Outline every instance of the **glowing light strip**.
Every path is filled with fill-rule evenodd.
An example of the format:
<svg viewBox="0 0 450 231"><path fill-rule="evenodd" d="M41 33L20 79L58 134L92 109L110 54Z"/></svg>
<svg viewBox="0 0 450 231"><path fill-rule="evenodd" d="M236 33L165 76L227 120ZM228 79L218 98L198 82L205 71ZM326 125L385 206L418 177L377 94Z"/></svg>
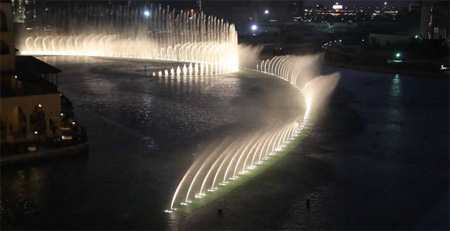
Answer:
<svg viewBox="0 0 450 231"><path fill-rule="evenodd" d="M261 70L266 70L268 64L270 70L275 71L278 75L262 71L264 73L269 74L282 79L291 83L295 88L301 92L305 99L306 103L306 111L300 126L297 122L290 124L279 130L273 135L257 139L254 137L246 144L237 145L233 155L233 150L220 154L219 156L208 171L202 182L199 193L200 197L206 195L203 193L204 185L217 164L221 161L220 165L216 172L211 185L211 190L207 190L208 192L212 192L216 189L215 184L217 178L222 168L229 158L231 158L225 171L221 185L226 185L228 173L236 157L238 157L238 159L234 166L234 172L230 179L236 179L237 177L236 173L242 159L245 158L242 168L241 174L245 174L247 169L251 169L255 168L254 163L254 159L258 153L259 153L259 158L258 162L261 162L261 158L263 154L265 155L263 159L267 159L269 153L273 153L280 151L295 137L299 134L304 127L309 117L311 106L311 100L306 96L301 88L296 85L297 80L300 70L295 70L286 63L288 62L293 63L286 57L281 58L276 58L274 63L269 60L261 62ZM190 185L186 199L188 201L189 194L199 174L203 169L210 158L217 155L210 155L206 161L201 166ZM172 200L171 209L165 212L171 212L177 209L173 206L177 197L177 193L184 181L186 176L190 174L190 169L182 179ZM246 164L249 157L253 153L252 161L250 167ZM259 149L266 150L265 152L258 152ZM250 147L251 147L249 152L245 151ZM290 75L288 76L282 76L280 75ZM272 148L269 152L270 147Z"/></svg>

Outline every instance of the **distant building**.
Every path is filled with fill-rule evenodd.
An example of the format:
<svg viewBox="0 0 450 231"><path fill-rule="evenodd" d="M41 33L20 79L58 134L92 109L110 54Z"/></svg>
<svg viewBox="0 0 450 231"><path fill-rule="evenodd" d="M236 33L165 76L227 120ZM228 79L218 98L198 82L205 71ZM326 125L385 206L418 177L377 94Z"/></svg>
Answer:
<svg viewBox="0 0 450 231"><path fill-rule="evenodd" d="M1 8L0 9L0 46L1 68L2 71L10 71L15 69L15 53L14 40L14 36L12 28L13 27L12 22L12 8L11 3L7 1L1 0L0 3Z"/></svg>
<svg viewBox="0 0 450 231"><path fill-rule="evenodd" d="M18 23L33 22L36 18L36 10L35 6L36 4L35 0L11 0L13 17L13 21L14 23Z"/></svg>
<svg viewBox="0 0 450 231"><path fill-rule="evenodd" d="M258 25L258 28L277 26L287 23L294 22L294 18L300 15L303 7L303 1L294 1L254 0L215 1L211 0L209 1L202 1L202 8L204 13L208 15L213 15L236 25L237 30L240 35L252 33L255 32L250 28L254 25Z"/></svg>
<svg viewBox="0 0 450 231"><path fill-rule="evenodd" d="M421 0L420 3L421 12L420 29L420 33L423 38L430 39L448 39L450 38L449 34L450 30L449 25L449 15L450 5L448 1Z"/></svg>

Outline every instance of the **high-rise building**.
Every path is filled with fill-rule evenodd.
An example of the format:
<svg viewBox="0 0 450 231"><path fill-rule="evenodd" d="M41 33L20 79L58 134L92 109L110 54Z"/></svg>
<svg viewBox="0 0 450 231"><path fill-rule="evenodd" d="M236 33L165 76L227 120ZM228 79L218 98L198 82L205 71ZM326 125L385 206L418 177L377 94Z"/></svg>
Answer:
<svg viewBox="0 0 450 231"><path fill-rule="evenodd" d="M0 9L0 50L1 64L0 68L3 72L3 70L14 70L15 66L15 55L14 40L14 36L12 28L12 22L13 18L11 1L1 0L0 3L1 8Z"/></svg>
<svg viewBox="0 0 450 231"><path fill-rule="evenodd" d="M420 29L420 33L423 38L430 39L449 39L449 15L450 5L448 1L421 0L420 3L421 12Z"/></svg>

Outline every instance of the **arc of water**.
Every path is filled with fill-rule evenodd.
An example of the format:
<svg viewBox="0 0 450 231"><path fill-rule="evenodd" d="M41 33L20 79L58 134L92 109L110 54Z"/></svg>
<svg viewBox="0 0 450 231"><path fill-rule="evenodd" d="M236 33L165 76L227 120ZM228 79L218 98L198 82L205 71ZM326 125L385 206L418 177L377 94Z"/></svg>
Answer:
<svg viewBox="0 0 450 231"><path fill-rule="evenodd" d="M273 135L272 136L270 139L270 140L265 150L266 150L265 153L265 155L263 159L268 157L268 156L271 152L269 150L274 139L275 139L275 135L276 137L279 133L279 131L277 132Z"/></svg>
<svg viewBox="0 0 450 231"><path fill-rule="evenodd" d="M245 156L246 151L250 144L253 144L255 141L255 137L253 137L248 143L246 147L241 154L240 154L236 164L235 167L233 175L234 178L236 175L237 170L240 162L243 156Z"/></svg>
<svg viewBox="0 0 450 231"><path fill-rule="evenodd" d="M253 153L252 157L254 158L256 151L254 151L257 146L261 143L263 139L261 137L252 147L249 152L244 161L244 162L243 166L242 171L245 171L247 165L247 161L248 159L251 155ZM251 165L249 166L253 166L253 159L252 160Z"/></svg>
<svg viewBox="0 0 450 231"><path fill-rule="evenodd" d="M189 200L189 196L192 188L198 176L203 169L212 157L216 157L215 156L217 152L218 154L220 149L216 149L212 154L208 156L208 157L203 163L200 167L198 171L196 173L191 183L187 192L185 201L188 202Z"/></svg>
<svg viewBox="0 0 450 231"><path fill-rule="evenodd" d="M246 149L247 148L249 144L247 142L246 146L245 144L242 144L240 148L238 150L233 156L228 165L225 171L225 173L223 179L223 183L225 183L225 181L226 181L229 170L234 160L238 155L239 152L240 154L242 149Z"/></svg>
<svg viewBox="0 0 450 231"><path fill-rule="evenodd" d="M274 141L272 145L271 153L274 153L275 152L277 147L279 147L278 143L277 142L284 132L285 128L282 128L275 137Z"/></svg>
<svg viewBox="0 0 450 231"><path fill-rule="evenodd" d="M213 181L211 188L213 188L215 187L215 183L217 179L218 175L220 172L222 168L226 162L232 155L232 154L235 150L239 149L240 146L238 145L234 145L229 147L233 147L225 154L226 156L222 161L214 176ZM223 183L225 183L224 181Z"/></svg>
<svg viewBox="0 0 450 231"><path fill-rule="evenodd" d="M213 172L213 170L217 163L219 163L219 160L221 160L225 158L226 156L227 155L223 155L223 153L219 156L220 157L216 159L206 175L207 176L205 176L200 189L200 194L204 193L203 192L203 189L205 185L207 180L209 179L209 175ZM213 189L215 188L210 188Z"/></svg>

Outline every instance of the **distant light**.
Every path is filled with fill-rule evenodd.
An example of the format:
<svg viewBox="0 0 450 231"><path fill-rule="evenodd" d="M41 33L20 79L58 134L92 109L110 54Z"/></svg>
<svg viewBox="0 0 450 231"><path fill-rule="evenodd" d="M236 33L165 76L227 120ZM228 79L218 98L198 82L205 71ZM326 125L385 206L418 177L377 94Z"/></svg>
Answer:
<svg viewBox="0 0 450 231"><path fill-rule="evenodd" d="M257 25L252 25L251 28L252 31L256 31L258 29Z"/></svg>
<svg viewBox="0 0 450 231"><path fill-rule="evenodd" d="M148 17L149 15L150 17L150 13L147 9L145 12L144 10L144 15Z"/></svg>
<svg viewBox="0 0 450 231"><path fill-rule="evenodd" d="M38 133L38 131L36 131L33 133L37 135Z"/></svg>
<svg viewBox="0 0 450 231"><path fill-rule="evenodd" d="M77 123L73 122L71 123L74 125Z"/></svg>
<svg viewBox="0 0 450 231"><path fill-rule="evenodd" d="M265 14L269 14L269 10L266 9L264 12Z"/></svg>
<svg viewBox="0 0 450 231"><path fill-rule="evenodd" d="M339 4L337 1L336 4L332 6L332 9L337 10L335 11L342 9L343 9L343 5L339 5Z"/></svg>
<svg viewBox="0 0 450 231"><path fill-rule="evenodd" d="M41 108L43 106L40 104L38 104L38 107Z"/></svg>
<svg viewBox="0 0 450 231"><path fill-rule="evenodd" d="M339 40L339 42L342 42L342 40Z"/></svg>
<svg viewBox="0 0 450 231"><path fill-rule="evenodd" d="M15 79L17 79L17 75L15 75Z"/></svg>
<svg viewBox="0 0 450 231"><path fill-rule="evenodd" d="M401 56L401 53L399 52L397 53L396 53L395 57L398 58L402 57Z"/></svg>

